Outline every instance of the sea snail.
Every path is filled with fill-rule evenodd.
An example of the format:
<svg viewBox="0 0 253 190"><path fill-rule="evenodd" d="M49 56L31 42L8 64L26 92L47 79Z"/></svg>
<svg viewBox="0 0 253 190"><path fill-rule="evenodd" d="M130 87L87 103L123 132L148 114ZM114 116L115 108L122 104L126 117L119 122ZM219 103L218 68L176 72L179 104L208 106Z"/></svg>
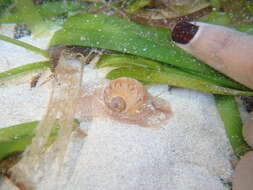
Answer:
<svg viewBox="0 0 253 190"><path fill-rule="evenodd" d="M144 127L156 127L160 126L165 123L171 118L172 114L169 103L164 100L156 97L152 97L147 91L145 87L141 83L134 79L123 77L110 81L108 85L104 89L99 89L91 96L83 97L80 104L83 105L80 107L91 107L88 112L94 117L108 117L111 119L116 120L120 122L134 124Z"/></svg>
<svg viewBox="0 0 253 190"><path fill-rule="evenodd" d="M130 78L123 77L114 80L110 82L108 86L104 88L103 95L103 101L105 105L105 109L106 113L114 119L124 122L137 124L141 126L151 127L160 125L166 121L171 117L171 112L170 107L168 103L161 99L152 97L147 91L145 87L141 83L134 79Z"/></svg>
<svg viewBox="0 0 253 190"><path fill-rule="evenodd" d="M123 114L127 117L131 117L143 111L144 111L145 107L148 103L149 98L147 97L149 96L146 90L143 85L139 82L133 79L129 78L118 78L118 79L111 81L108 86L104 89L103 97L105 105L113 112L120 113L118 114Z"/></svg>

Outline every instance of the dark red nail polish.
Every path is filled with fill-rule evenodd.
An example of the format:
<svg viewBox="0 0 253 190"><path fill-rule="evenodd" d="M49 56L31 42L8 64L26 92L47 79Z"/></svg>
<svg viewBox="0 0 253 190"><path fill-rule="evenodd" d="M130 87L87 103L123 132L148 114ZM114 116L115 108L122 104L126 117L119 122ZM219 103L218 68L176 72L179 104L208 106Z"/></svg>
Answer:
<svg viewBox="0 0 253 190"><path fill-rule="evenodd" d="M198 30L199 26L183 21L176 24L176 25L172 31L172 40L178 43L183 44L187 44L194 36Z"/></svg>

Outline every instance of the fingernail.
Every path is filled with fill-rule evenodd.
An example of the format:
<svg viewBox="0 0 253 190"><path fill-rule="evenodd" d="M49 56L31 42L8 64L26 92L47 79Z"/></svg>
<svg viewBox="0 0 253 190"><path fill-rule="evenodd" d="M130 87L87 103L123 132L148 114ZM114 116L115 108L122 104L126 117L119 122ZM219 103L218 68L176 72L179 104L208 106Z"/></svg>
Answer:
<svg viewBox="0 0 253 190"><path fill-rule="evenodd" d="M185 44L189 43L189 42L194 36L197 33L199 26L183 21L176 24L176 25L172 31L172 40L176 42L181 44Z"/></svg>

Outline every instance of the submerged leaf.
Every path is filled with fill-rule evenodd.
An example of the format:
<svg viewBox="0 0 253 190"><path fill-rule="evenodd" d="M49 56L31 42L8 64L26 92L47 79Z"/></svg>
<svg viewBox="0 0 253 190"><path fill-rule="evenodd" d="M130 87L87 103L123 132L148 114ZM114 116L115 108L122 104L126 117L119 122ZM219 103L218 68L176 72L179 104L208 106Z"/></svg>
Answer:
<svg viewBox="0 0 253 190"><path fill-rule="evenodd" d="M213 7L218 8L222 7L221 6L220 0L209 0L209 1L212 6Z"/></svg>
<svg viewBox="0 0 253 190"><path fill-rule="evenodd" d="M30 122L17 125L5 128L0 129L0 160L1 160L5 157L13 153L22 151L30 144L32 139L34 135L34 130L38 123L37 121L33 121L35 122Z"/></svg>
<svg viewBox="0 0 253 190"><path fill-rule="evenodd" d="M222 87L202 78L192 74L180 70L174 67L170 67L167 65L163 65L156 62L141 58L133 56L123 55L103 55L97 65L98 68L107 67L120 67L115 69L108 73L106 77L109 79L115 79L121 77L129 77L134 78L145 83L151 83L166 84L179 87L186 88L190 88L196 90L213 93L215 94L232 95L238 96L239 95L253 95L253 92L247 91L242 91L234 89Z"/></svg>
<svg viewBox="0 0 253 190"><path fill-rule="evenodd" d="M206 18L200 20L206 22L207 22L211 24L215 24L225 26L230 26L232 25L232 21L230 17L227 13L223 12L215 11L213 11L209 14L208 14Z"/></svg>
<svg viewBox="0 0 253 190"><path fill-rule="evenodd" d="M77 13L78 11L82 11L88 8L90 4L90 3L86 2L70 1L45 2L44 2L40 5L35 6L32 0L17 0L14 2L12 8L15 5L15 9L9 10L8 11L7 7L5 11L0 11L0 13L3 12L0 16L0 23L22 23L26 24L33 33L35 35L44 32L48 31L49 23L44 21L46 20L44 19L55 19L60 16L68 15L72 13ZM0 3L0 10L1 8L1 1Z"/></svg>
<svg viewBox="0 0 253 190"><path fill-rule="evenodd" d="M49 67L49 61L41 61L43 62L38 62L24 65L19 67L14 68L0 73L0 81L6 80L7 79L11 77L14 77L20 74L23 74L31 72L37 70L44 69Z"/></svg>
<svg viewBox="0 0 253 190"><path fill-rule="evenodd" d="M0 34L0 40L2 40L6 42L11 43L24 48L33 52L43 55L45 57L49 57L49 52L48 54L47 50L44 50L34 46L22 41L14 39L4 35Z"/></svg>
<svg viewBox="0 0 253 190"><path fill-rule="evenodd" d="M240 116L240 114L235 101L234 97L228 96L215 95L215 99L218 111L224 124L227 136L229 140L235 154L239 159L242 156L247 152L251 150L247 143L244 140L242 134L242 122Z"/></svg>
<svg viewBox="0 0 253 190"><path fill-rule="evenodd" d="M246 25L241 25L236 27L236 29L242 32L243 32L253 35L253 24L244 24Z"/></svg>
<svg viewBox="0 0 253 190"><path fill-rule="evenodd" d="M87 2L69 1L56 1L52 2L44 2L42 5L38 6L38 10L40 14L43 18L52 18L64 15L65 14L70 14L70 13L78 11L87 9L89 7L89 3Z"/></svg>
<svg viewBox="0 0 253 190"><path fill-rule="evenodd" d="M233 21L234 24L238 25L252 23L253 19L252 3L249 2L251 1L245 0L220 0L222 8L223 7L225 11L225 12L229 13L230 16Z"/></svg>
<svg viewBox="0 0 253 190"><path fill-rule="evenodd" d="M127 7L125 8L128 13L135 13L140 9L147 5L152 1L150 0L125 0L123 4Z"/></svg>
<svg viewBox="0 0 253 190"><path fill-rule="evenodd" d="M175 45L170 38L170 33L168 29L161 29L140 25L120 18L98 14L85 14L71 17L65 21L62 29L55 33L50 43L50 46L61 45L74 45L94 47L117 51L120 52L127 53L147 58L167 64L173 65L195 75L220 85L237 89L247 89L247 88L217 72L185 52Z"/></svg>
<svg viewBox="0 0 253 190"><path fill-rule="evenodd" d="M37 7L34 5L32 0L16 0L15 3L16 9L16 13L12 15L10 15L10 19L16 19L28 25L29 29L36 35L43 33L47 31L47 25L43 20L41 16L38 11Z"/></svg>
<svg viewBox="0 0 253 190"><path fill-rule="evenodd" d="M35 130L39 123L39 121L32 121L34 122L29 122L16 125L3 128L0 129L0 161L6 157L14 153L23 151L31 144L32 140L35 135ZM59 125L58 120L56 120L52 129L49 137L47 142L47 146L49 146L56 138L57 137L60 124ZM79 124L77 120L74 120L74 124L72 130L76 129Z"/></svg>

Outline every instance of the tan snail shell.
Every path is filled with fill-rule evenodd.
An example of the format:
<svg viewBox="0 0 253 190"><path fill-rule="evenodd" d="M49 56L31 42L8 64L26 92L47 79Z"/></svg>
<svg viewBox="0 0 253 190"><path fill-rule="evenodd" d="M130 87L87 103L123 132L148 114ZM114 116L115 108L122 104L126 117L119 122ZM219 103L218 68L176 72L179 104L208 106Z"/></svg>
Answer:
<svg viewBox="0 0 253 190"><path fill-rule="evenodd" d="M107 108L107 113L114 118L118 120L138 124L144 126L153 126L158 125L168 119L171 115L171 111L169 105L164 101L153 98L149 95L145 87L141 83L136 80L131 78L121 77L110 82L110 84L104 89L103 98L104 103Z"/></svg>
<svg viewBox="0 0 253 190"><path fill-rule="evenodd" d="M114 112L122 113L126 115L127 116L132 116L142 111L147 103L148 103L148 94L146 90L142 84L136 80L134 79L122 77L112 81L110 83L104 90L104 91L103 97L105 105Z"/></svg>

